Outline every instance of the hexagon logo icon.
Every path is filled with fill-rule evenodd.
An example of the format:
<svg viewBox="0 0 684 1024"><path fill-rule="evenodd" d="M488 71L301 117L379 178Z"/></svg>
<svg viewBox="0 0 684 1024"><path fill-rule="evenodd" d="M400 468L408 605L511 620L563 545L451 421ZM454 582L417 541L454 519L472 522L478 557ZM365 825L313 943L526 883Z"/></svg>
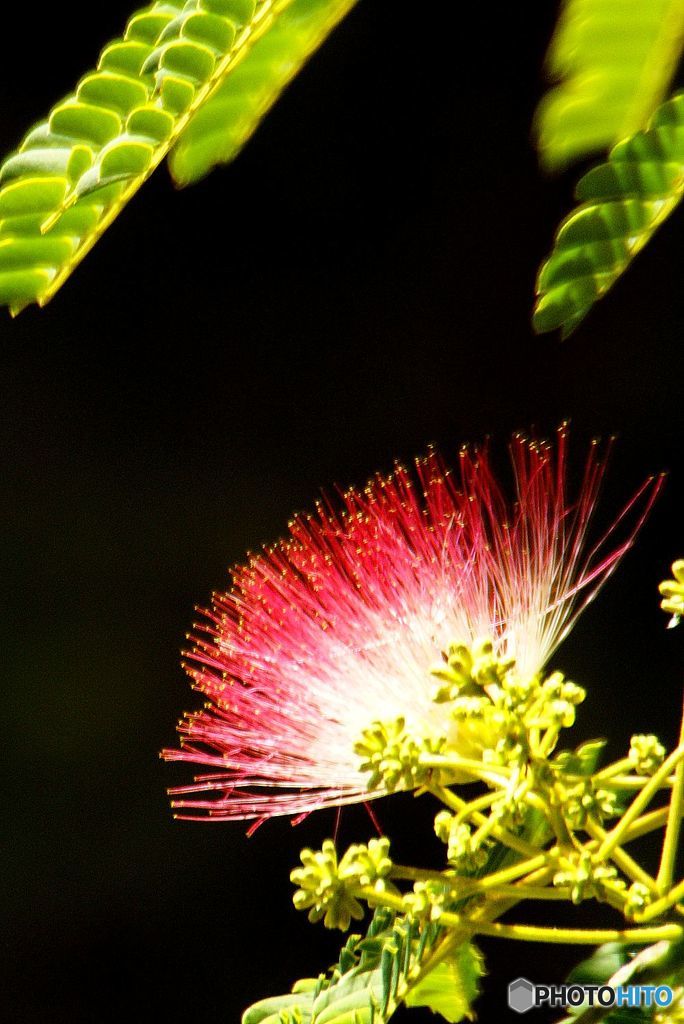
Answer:
<svg viewBox="0 0 684 1024"><path fill-rule="evenodd" d="M535 986L528 980L524 978L518 978L509 984L508 991L508 1006L516 1012L521 1014L530 1010L534 1005Z"/></svg>

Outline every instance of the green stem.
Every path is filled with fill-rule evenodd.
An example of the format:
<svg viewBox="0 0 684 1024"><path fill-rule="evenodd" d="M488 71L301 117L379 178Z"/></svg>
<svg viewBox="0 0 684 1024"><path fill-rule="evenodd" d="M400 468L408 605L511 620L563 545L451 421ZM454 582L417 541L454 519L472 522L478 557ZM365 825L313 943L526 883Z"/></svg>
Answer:
<svg viewBox="0 0 684 1024"><path fill-rule="evenodd" d="M676 767L684 756L684 743L680 743L649 780L641 791L634 799L613 830L609 832L599 848L598 859L605 859L609 857L614 849L621 843L630 826L638 817L658 791L662 783Z"/></svg>
<svg viewBox="0 0 684 1024"><path fill-rule="evenodd" d="M630 790L640 790L650 781L650 777L644 776L631 775L625 776L619 775L605 780L601 780L601 786L605 789ZM673 787L676 776L665 778L660 788L669 788Z"/></svg>
<svg viewBox="0 0 684 1024"><path fill-rule="evenodd" d="M647 922L656 918L679 902L680 899L684 899L684 879L679 884L672 889L669 893L653 903L641 913L635 916L636 922Z"/></svg>
<svg viewBox="0 0 684 1024"><path fill-rule="evenodd" d="M665 825L669 811L669 805L647 813L639 817L628 829L623 842L630 842L652 832Z"/></svg>
<svg viewBox="0 0 684 1024"><path fill-rule="evenodd" d="M516 924L503 924L495 922L490 924L476 924L475 933L485 935L522 941L561 944L577 944L598 945L608 942L631 943L645 944L662 940L676 941L682 937L684 930L680 925L668 924L650 928L639 928L619 930L607 929L589 929L553 928ZM445 924L449 924L449 914L445 913L441 916Z"/></svg>
<svg viewBox="0 0 684 1024"><path fill-rule="evenodd" d="M538 746L537 752L537 756L541 758L547 757L551 752L557 741L560 730L560 726L550 726Z"/></svg>
<svg viewBox="0 0 684 1024"><path fill-rule="evenodd" d="M525 875L535 872L540 869L549 867L550 854L543 852L535 856L477 880L473 880L473 888L475 892L484 892L509 883Z"/></svg>
<svg viewBox="0 0 684 1024"><path fill-rule="evenodd" d="M647 887L652 893L657 894L658 890L655 879L642 868L622 847L618 846L611 853L611 859L622 872L633 881L638 881ZM587 832L596 842L596 849L606 840L607 834L600 824L588 817L585 828Z"/></svg>
<svg viewBox="0 0 684 1024"><path fill-rule="evenodd" d="M437 881L454 885L455 889L457 883L462 881L466 883L470 881L469 879L461 879L453 875L450 877L448 873L435 870L416 868L408 866L393 864L390 874L391 878L398 880L423 881Z"/></svg>
<svg viewBox="0 0 684 1024"><path fill-rule="evenodd" d="M496 818L492 815L488 815L473 834L472 839L474 848L477 849L494 833L497 827Z"/></svg>
<svg viewBox="0 0 684 1024"><path fill-rule="evenodd" d="M629 771L633 766L631 761L627 756L607 766L592 775L592 780L597 783L599 780L602 784L606 780L620 774L624 771Z"/></svg>
<svg viewBox="0 0 684 1024"><path fill-rule="evenodd" d="M512 769L505 766L487 767L477 760L464 758L453 755L440 755L423 753L419 757L419 764L425 767L452 770L466 773L477 779L496 786L500 786L506 783L510 777Z"/></svg>
<svg viewBox="0 0 684 1024"><path fill-rule="evenodd" d="M554 868L548 865L548 855L541 855L520 865L516 865L482 879L467 880L472 882L474 891L466 893L467 897L486 892L495 885L516 877L515 871L519 868L524 870L525 876L517 886L511 886L509 896L503 897L496 903L488 903L475 908L471 918L466 918L451 912L442 914L440 921L453 928L458 927L464 929L460 941L467 939L472 932L473 922L492 921L526 898L526 885L533 890L544 885L552 877ZM382 906L400 913L405 913L406 909L401 895L388 892L378 892L371 886L350 887L350 892L356 897L365 901L369 906L378 907Z"/></svg>
<svg viewBox="0 0 684 1024"><path fill-rule="evenodd" d="M472 815L486 809L500 797L500 792L496 792L486 794L467 803L463 810L457 813L455 824L464 821Z"/></svg>
<svg viewBox="0 0 684 1024"><path fill-rule="evenodd" d="M553 901L569 901L571 891L569 887L561 887L555 888L540 886L527 886L521 883L520 885L503 885L487 889L485 897L495 899L512 897L517 900L526 899Z"/></svg>
<svg viewBox="0 0 684 1024"><path fill-rule="evenodd" d="M560 809L554 805L549 805L548 808L550 822L560 847L566 849L573 849L575 846L572 835L569 829Z"/></svg>
<svg viewBox="0 0 684 1024"><path fill-rule="evenodd" d="M505 845L526 857L535 857L539 852L538 848L511 833L501 826L497 826L493 833L496 838ZM432 784L425 788L451 810L457 813L461 812L468 806L466 801L457 796L445 787ZM485 816L478 812L473 814L473 819L476 824L480 825L488 820Z"/></svg>
<svg viewBox="0 0 684 1024"><path fill-rule="evenodd" d="M675 772L674 786L669 805L666 828L662 849L660 862L656 880L659 889L663 894L670 888L673 879L684 803L684 760L680 760ZM684 707L683 707L679 739L680 746L684 745Z"/></svg>
<svg viewBox="0 0 684 1024"><path fill-rule="evenodd" d="M394 864L389 876L397 880L426 881L437 881L451 887L459 897L465 898L483 893L488 893L496 888L505 887L510 882L549 866L549 855L544 853L482 878L452 877L442 872ZM354 895L365 900L375 906L382 905L401 912L406 912L401 898L391 893L379 893L369 886L361 886L354 889ZM516 887L509 887L512 891L506 894L519 900L527 897L527 893Z"/></svg>
<svg viewBox="0 0 684 1024"><path fill-rule="evenodd" d="M376 891L372 886L364 886L352 887L350 886L348 891L358 898L362 899L367 903L369 907L384 907L403 914L406 910L402 896L387 891L381 892Z"/></svg>

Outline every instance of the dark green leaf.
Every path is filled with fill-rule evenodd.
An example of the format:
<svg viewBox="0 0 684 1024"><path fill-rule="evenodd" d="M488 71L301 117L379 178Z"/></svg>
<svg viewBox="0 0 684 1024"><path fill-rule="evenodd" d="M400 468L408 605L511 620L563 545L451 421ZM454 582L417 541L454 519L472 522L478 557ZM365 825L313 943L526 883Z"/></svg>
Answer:
<svg viewBox="0 0 684 1024"><path fill-rule="evenodd" d="M594 303L606 293L628 267L632 259L648 242L655 231L679 203L684 192L684 93L680 93L657 109L647 129L613 147L607 163L590 171L579 182L577 192L585 201L560 225L552 253L541 267L537 282L537 302L533 319L535 329L542 333L560 327L564 338L579 324Z"/></svg>

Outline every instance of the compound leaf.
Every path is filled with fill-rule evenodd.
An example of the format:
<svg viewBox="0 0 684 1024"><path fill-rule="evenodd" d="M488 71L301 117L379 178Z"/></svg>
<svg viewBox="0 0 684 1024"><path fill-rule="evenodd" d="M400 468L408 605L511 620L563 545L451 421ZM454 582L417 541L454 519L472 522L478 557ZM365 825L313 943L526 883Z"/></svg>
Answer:
<svg viewBox="0 0 684 1024"><path fill-rule="evenodd" d="M684 44L684 0L566 0L546 58L550 76L559 81L540 102L536 117L536 132L541 161L548 169L555 170L593 152L604 150L643 127L667 91Z"/></svg>
<svg viewBox="0 0 684 1024"><path fill-rule="evenodd" d="M656 110L648 127L616 145L610 153L607 162L592 169L580 179L575 193L582 203L558 228L552 253L542 265L537 280L537 301L533 318L534 328L541 333L561 327L564 338L571 333L599 298L603 297L678 204L684 193L684 93L678 93Z"/></svg>
<svg viewBox="0 0 684 1024"><path fill-rule="evenodd" d="M413 988L409 992L405 1000L407 1007L424 1006L439 1014L452 1024L456 1024L465 1018L472 1019L473 1015L471 1007L479 992L479 980L483 973L483 959L478 950L471 944L465 943L442 961Z"/></svg>
<svg viewBox="0 0 684 1024"><path fill-rule="evenodd" d="M385 1024L400 1004L428 1006L452 1023L470 1015L470 1007L478 992L478 980L482 973L482 957L476 949L466 942L454 949L452 936L437 924L419 923L379 908L370 924L366 937L352 936L342 950L338 964L315 982L309 979L297 983L290 994L263 1000L246 1009L241 1024Z"/></svg>
<svg viewBox="0 0 684 1024"><path fill-rule="evenodd" d="M131 16L122 37L103 48L96 70L83 76L73 93L55 106L46 119L35 126L0 167L0 303L9 305L13 315L30 303L46 304L146 179L175 146L174 165L177 181L193 181L215 164L233 155L311 52L353 4L354 0L159 0ZM237 87L226 91L226 82L240 69ZM187 146L178 145L192 127Z"/></svg>
<svg viewBox="0 0 684 1024"><path fill-rule="evenodd" d="M284 1019L290 1021L294 1024L308 1024L311 1020L313 1000L313 990L307 988L299 981L293 988L293 992L282 996L263 999L249 1007L242 1015L242 1024L283 1024Z"/></svg>
<svg viewBox="0 0 684 1024"><path fill-rule="evenodd" d="M172 176L178 184L185 185L199 180L218 164L230 162L239 152L286 87L312 53L356 2L356 0L293 0L273 22L269 31L258 40L193 119L173 149L169 159Z"/></svg>

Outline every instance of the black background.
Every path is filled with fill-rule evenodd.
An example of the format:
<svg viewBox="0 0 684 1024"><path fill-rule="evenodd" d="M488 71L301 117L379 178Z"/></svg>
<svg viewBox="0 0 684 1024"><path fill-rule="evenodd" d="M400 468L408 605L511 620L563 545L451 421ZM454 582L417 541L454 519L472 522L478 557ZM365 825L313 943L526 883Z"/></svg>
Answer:
<svg viewBox="0 0 684 1024"><path fill-rule="evenodd" d="M635 548L554 660L591 692L576 729L577 740L610 731L617 757L633 731L657 731L674 742L681 688L682 636L665 630L655 587L682 548L682 259L684 219L677 215L569 342L534 337L528 326L535 269L570 201L573 175L549 182L539 174L529 134L554 8L477 5L459 29L439 22L451 6L363 0L297 80L235 165L176 195L164 170L158 172L47 309L2 319L0 353L1 539L4 786L0 1017L12 1022L235 1021L244 1006L328 965L338 940L293 912L288 874L302 845L319 843L333 828L329 811L296 828L276 820L247 840L240 824L202 825L173 822L164 789L190 772L157 761L157 750L173 743L176 718L196 703L177 661L196 602L204 602L246 550L281 534L292 511L310 506L320 487L356 482L437 442L448 457L461 442L491 434L502 449L512 430L534 426L547 433L571 416L577 469L592 435L620 433L604 506L609 511L652 470L669 469L670 482ZM130 10L119 0L94 13L93 5L19 6L0 74L1 141L8 150L95 59L100 46L119 31ZM487 941L490 975L479 1007L482 1020L505 1020L505 985L521 972L538 981L561 980L582 951ZM380 819L408 856L421 857L416 820L429 829L430 809L398 797L377 807ZM344 815L341 839L366 839L370 826L362 810Z"/></svg>

